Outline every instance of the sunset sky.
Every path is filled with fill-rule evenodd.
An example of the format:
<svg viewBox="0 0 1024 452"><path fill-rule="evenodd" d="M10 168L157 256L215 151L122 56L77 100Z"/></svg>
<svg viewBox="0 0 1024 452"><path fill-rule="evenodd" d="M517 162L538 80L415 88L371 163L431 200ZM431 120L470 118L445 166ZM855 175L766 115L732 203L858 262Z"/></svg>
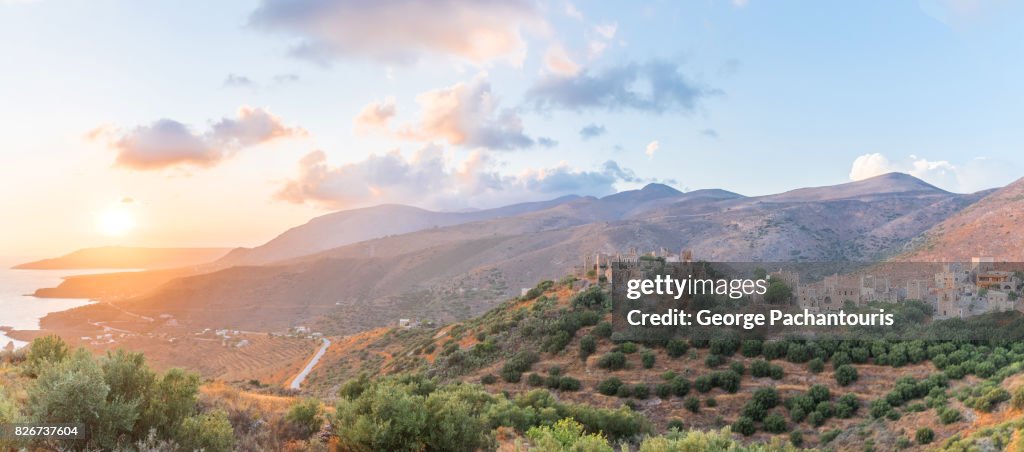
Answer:
<svg viewBox="0 0 1024 452"><path fill-rule="evenodd" d="M1024 5L1008 1L956 0L822 2L747 0L604 2L251 0L214 2L0 0L0 150L1 255L36 256L99 245L184 246L255 246L315 216L334 210L400 202L433 209L481 208L572 194L599 195L661 181L682 190L722 188L752 196L807 186L836 184L892 171L906 171L950 191L970 192L1007 183L1024 175Z"/></svg>

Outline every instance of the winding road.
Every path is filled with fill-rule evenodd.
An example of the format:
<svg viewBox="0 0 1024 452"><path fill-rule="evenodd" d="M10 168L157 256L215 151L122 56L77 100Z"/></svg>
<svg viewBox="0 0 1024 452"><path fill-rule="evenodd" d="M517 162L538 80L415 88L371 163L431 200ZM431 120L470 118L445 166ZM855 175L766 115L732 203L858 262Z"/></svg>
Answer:
<svg viewBox="0 0 1024 452"><path fill-rule="evenodd" d="M301 385L301 384L323 356L326 352L331 343L329 339L325 338L324 337L322 346L307 364L291 381L289 388L299 390Z"/></svg>

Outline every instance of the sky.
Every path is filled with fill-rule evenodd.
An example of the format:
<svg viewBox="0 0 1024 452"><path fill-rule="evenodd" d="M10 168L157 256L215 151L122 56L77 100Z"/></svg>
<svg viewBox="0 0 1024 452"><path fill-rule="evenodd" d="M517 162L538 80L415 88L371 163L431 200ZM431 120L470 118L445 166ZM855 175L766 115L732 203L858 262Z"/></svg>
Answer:
<svg viewBox="0 0 1024 452"><path fill-rule="evenodd" d="M260 0L215 2L0 0L0 220L0 255L47 255L89 246L256 246L290 227L335 210L398 202L438 210L483 208L573 194L601 196L659 181L684 191L717 187L748 195L763 195L806 186L834 185L893 171L907 172L947 190L964 193L1003 185L1024 176L1024 58L1024 5L1011 1L953 0L825 2L746 0L623 2L543 1L398 1Z"/></svg>

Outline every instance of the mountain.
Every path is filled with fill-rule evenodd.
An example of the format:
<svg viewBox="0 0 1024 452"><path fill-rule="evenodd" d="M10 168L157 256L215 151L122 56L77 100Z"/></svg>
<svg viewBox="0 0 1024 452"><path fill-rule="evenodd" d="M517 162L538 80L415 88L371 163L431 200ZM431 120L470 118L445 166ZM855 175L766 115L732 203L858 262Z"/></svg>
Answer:
<svg viewBox="0 0 1024 452"><path fill-rule="evenodd" d="M908 174L893 172L858 181L830 186L804 188L788 191L780 194L764 197L764 200L794 202L820 201L846 199L862 199L884 197L897 195L902 196L913 196L936 197L947 196L951 194Z"/></svg>
<svg viewBox="0 0 1024 452"><path fill-rule="evenodd" d="M973 257L993 257L996 261L1015 262L1024 262L1024 177L998 190L982 192L987 195L977 202L933 226L909 246L910 250L898 257L899 260L924 262L937 261L968 261Z"/></svg>
<svg viewBox="0 0 1024 452"><path fill-rule="evenodd" d="M327 333L349 333L391 323L398 318L427 318L448 322L484 312L498 302L544 279L573 272L586 254L623 252L633 247L643 252L664 248L674 253L687 248L699 258L715 261L878 261L894 256L925 231L979 200L984 194L960 195L942 191L911 177L890 175L836 186L811 188L777 195L746 197L730 192L711 190L682 193L658 184L601 198L579 197L509 215L369 239L260 266L239 266L173 280L149 293L120 303L128 311L150 317L168 314L193 327L275 331L301 324L313 325Z"/></svg>
<svg viewBox="0 0 1024 452"><path fill-rule="evenodd" d="M517 204L498 208L463 212L438 212L405 205L384 205L336 212L315 218L303 225L291 228L265 244L251 249L241 248L236 249L215 263L220 267L240 265L259 265L303 256L357 242L392 235L402 234L430 228L449 226L487 219L511 216L552 207L579 198L576 196L566 196L548 201Z"/></svg>
<svg viewBox="0 0 1024 452"><path fill-rule="evenodd" d="M21 264L13 267L17 269L157 269L199 265L214 261L228 253L229 248L155 248L111 246L81 249L57 258L47 259Z"/></svg>

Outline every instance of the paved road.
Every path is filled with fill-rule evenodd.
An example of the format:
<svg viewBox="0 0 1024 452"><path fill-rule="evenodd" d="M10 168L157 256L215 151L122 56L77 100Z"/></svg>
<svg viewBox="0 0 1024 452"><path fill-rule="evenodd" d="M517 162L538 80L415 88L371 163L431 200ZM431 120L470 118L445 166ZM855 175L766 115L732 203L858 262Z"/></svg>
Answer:
<svg viewBox="0 0 1024 452"><path fill-rule="evenodd" d="M330 340L326 338L323 339L323 344L314 356L302 371L293 378L289 386L292 389L300 389L301 384L323 356L331 344Z"/></svg>

